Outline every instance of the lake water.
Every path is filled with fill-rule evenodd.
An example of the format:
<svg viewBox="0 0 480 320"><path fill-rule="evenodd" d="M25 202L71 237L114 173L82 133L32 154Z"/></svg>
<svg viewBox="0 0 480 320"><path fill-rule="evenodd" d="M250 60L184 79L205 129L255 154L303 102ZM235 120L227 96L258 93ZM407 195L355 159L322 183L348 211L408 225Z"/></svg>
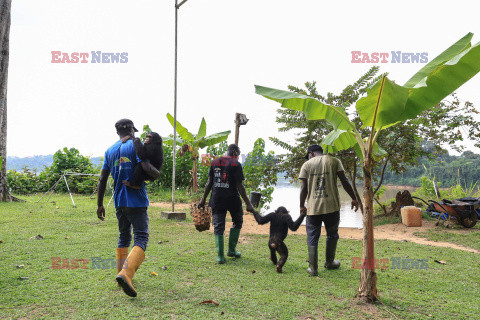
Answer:
<svg viewBox="0 0 480 320"><path fill-rule="evenodd" d="M262 214L267 212L271 212L280 206L285 206L290 212L290 214L294 220L298 218L299 214L299 204L300 186L297 184L290 184L286 182L279 181L272 195L272 201L268 210L262 210ZM349 195L345 192L343 188L339 188L340 199L341 203L340 216L340 227L363 228L363 218L360 209L356 212L351 209L351 200ZM410 187L404 188L400 187L389 187L385 192L380 201L386 201L395 197L395 196L398 191L409 190L411 193L414 189ZM359 194L363 196L363 188L357 186Z"/></svg>

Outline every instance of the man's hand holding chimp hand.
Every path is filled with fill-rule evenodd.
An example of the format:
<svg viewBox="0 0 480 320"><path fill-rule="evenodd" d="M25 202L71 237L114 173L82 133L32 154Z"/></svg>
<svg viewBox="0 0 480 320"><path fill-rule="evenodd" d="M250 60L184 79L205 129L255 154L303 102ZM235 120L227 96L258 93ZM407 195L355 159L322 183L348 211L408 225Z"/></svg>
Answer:
<svg viewBox="0 0 480 320"><path fill-rule="evenodd" d="M307 208L304 206L300 206L300 214L306 215L307 213Z"/></svg>
<svg viewBox="0 0 480 320"><path fill-rule="evenodd" d="M254 213L255 211L255 210L252 204L250 203L249 202L246 206L246 210L251 213Z"/></svg>

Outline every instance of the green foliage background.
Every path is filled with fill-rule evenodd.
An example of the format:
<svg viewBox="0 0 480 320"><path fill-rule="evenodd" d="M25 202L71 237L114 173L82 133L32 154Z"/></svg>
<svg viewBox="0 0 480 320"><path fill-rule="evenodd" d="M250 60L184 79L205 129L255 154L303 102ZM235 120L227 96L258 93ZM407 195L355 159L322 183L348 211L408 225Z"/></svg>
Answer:
<svg viewBox="0 0 480 320"><path fill-rule="evenodd" d="M45 170L38 174L36 170L30 170L25 167L22 173L15 170L9 170L7 174L7 185L13 193L20 194L26 194L38 192L45 192L57 182L65 172L92 174L98 174L100 169L93 166L89 157L81 155L77 149L65 147L54 154L53 158L53 162L51 166L45 167ZM67 176L68 184L71 192L83 194L93 193L98 183L98 177L94 176ZM56 190L62 192L68 192L65 183L60 182Z"/></svg>

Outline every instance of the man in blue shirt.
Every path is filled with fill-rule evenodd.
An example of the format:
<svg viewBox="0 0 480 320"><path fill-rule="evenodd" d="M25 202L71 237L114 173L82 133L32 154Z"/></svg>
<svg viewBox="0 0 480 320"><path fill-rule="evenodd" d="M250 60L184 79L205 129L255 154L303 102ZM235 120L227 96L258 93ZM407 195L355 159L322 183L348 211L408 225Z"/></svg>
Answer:
<svg viewBox="0 0 480 320"><path fill-rule="evenodd" d="M145 252L149 235L149 220L147 212L149 201L144 183L140 189L129 188L122 183L123 180L131 180L135 166L138 162L147 174L156 179L160 174L149 162L141 161L137 156L131 139L125 141L124 137L134 136L134 132L138 132L131 120L127 119L121 119L115 125L120 139L106 151L98 188L97 213L98 218L103 221L105 217L105 209L103 205L103 200L109 174L111 174L114 181L114 201L119 229L119 236L117 252L117 281L127 295L134 297L138 294L132 285L132 279L136 271L145 258ZM134 235L134 245L130 253L127 252L132 239L131 232L132 226Z"/></svg>

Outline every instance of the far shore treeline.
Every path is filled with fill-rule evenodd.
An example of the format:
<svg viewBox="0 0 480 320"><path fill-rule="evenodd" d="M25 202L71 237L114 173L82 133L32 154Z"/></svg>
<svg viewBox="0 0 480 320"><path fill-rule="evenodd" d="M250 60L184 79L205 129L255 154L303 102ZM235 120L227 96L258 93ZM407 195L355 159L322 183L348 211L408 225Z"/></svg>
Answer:
<svg viewBox="0 0 480 320"><path fill-rule="evenodd" d="M7 186L13 194L27 194L45 192L51 188L66 172L93 174L99 174L103 163L103 157L92 158L81 155L76 148L64 148L59 150L52 156L37 156L22 158L7 158ZM265 152L265 141L260 138L254 143L254 148L242 155L244 170L246 192L256 191L264 194L260 203L263 206L271 201L271 194L279 176L277 171L274 152ZM171 189L173 158L172 160L173 147L167 144L163 144L165 159L160 176L156 181L147 183L147 188L149 192L157 193ZM222 142L205 149L198 161L198 182L201 187L205 185L208 177L209 163L213 158L226 154L227 142ZM178 150L176 165L176 183L177 189L189 190L191 185L191 171L193 167L191 156L187 153L182 153ZM66 176L71 193L90 194L96 191L96 187L98 183L98 176ZM56 190L60 192L67 192L67 187L63 181L56 186Z"/></svg>
<svg viewBox="0 0 480 320"><path fill-rule="evenodd" d="M387 169L386 170L383 184L388 185L410 186L417 187L421 186L421 176L426 176L437 181L444 187L450 187L459 184L466 187L470 187L476 184L480 179L480 155L469 151L465 151L460 155L440 154L432 161L426 158L420 158L417 165L408 167L405 173L401 174L396 174ZM7 161L7 169L10 177L19 173L38 176L53 164L53 155L47 155L41 156L37 155L29 157L9 157ZM87 170L93 173L99 173L102 162L102 157L83 157L89 160L93 170ZM180 180L180 186L186 188L188 185L189 176L179 172L180 177L177 177L177 185ZM179 170L190 170L189 163L180 157L179 166ZM199 181L201 186L206 180L206 171L201 168L199 174ZM166 188L171 187L165 176L161 185ZM284 176L282 172L277 172L279 178ZM164 167L163 171L172 169ZM46 188L42 188L38 191L42 191ZM170 174L167 178L172 178Z"/></svg>

